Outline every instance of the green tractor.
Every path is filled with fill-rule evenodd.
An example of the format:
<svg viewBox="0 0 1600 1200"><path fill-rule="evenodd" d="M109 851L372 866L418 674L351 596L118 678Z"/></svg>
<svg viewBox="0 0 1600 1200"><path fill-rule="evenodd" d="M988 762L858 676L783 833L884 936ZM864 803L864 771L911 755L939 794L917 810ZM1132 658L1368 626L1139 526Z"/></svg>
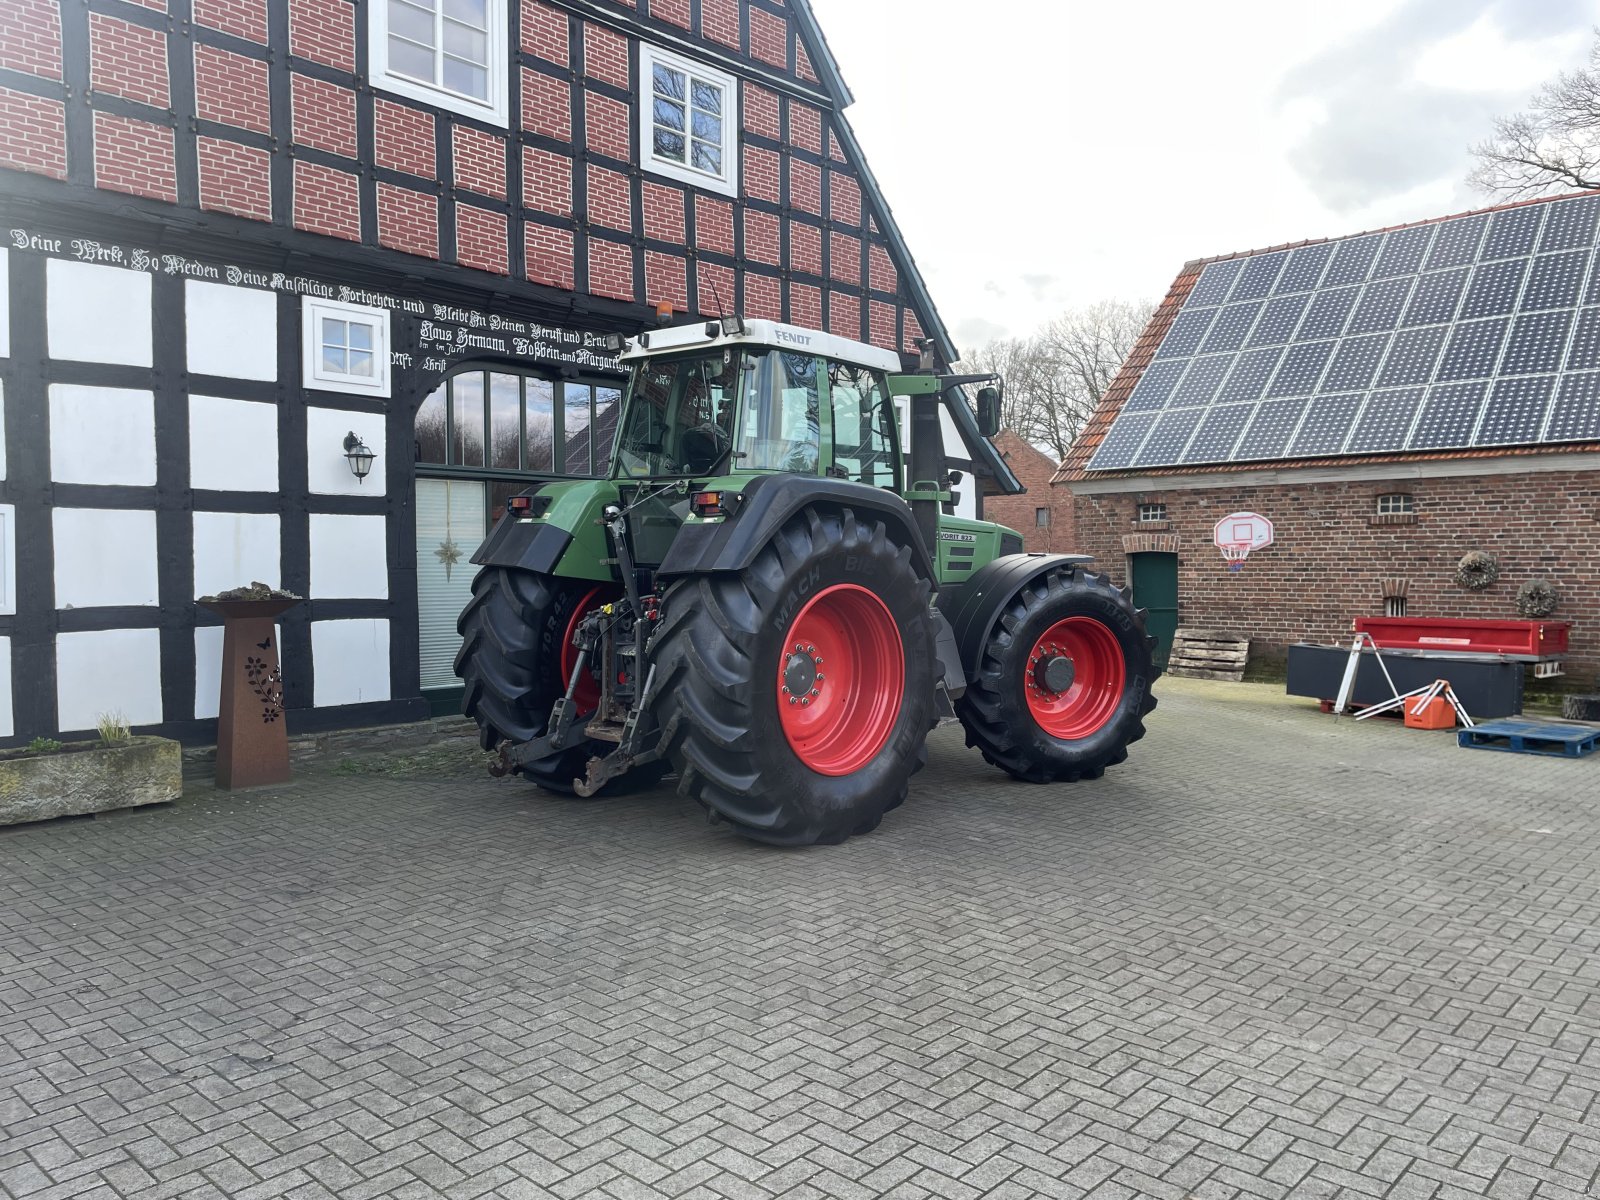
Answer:
<svg viewBox="0 0 1600 1200"><path fill-rule="evenodd" d="M500 750L496 773L516 772L545 788L587 797L676 775L679 790L748 839L780 845L831 844L870 830L903 801L936 721L954 715L988 762L1024 781L1090 780L1124 759L1153 707L1153 643L1128 593L1086 569L1087 556L1023 554L1021 537L1003 526L954 516L956 473L945 458L947 430L990 475L1021 491L990 441L1000 423L997 378L940 374L926 353L913 370L894 352L779 323L732 318L647 332L621 344L631 377L622 405L610 478L542 482L517 497L472 561L481 568L458 626L464 642L454 665L485 750ZM902 449L901 405L907 414L909 452ZM976 413L964 389L979 384Z"/></svg>

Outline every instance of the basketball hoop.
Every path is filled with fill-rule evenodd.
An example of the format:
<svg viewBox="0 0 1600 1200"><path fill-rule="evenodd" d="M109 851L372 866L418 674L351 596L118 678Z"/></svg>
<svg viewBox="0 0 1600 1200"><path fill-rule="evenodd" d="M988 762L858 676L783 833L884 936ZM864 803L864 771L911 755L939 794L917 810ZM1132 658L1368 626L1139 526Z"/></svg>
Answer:
<svg viewBox="0 0 1600 1200"><path fill-rule="evenodd" d="M1227 564L1227 570L1234 573L1241 569L1250 552L1251 546L1247 541L1242 543L1233 543L1219 546L1223 558Z"/></svg>
<svg viewBox="0 0 1600 1200"><path fill-rule="evenodd" d="M1239 512L1228 515L1217 522L1213 532L1213 540L1227 565L1228 572L1239 572L1250 552L1271 545L1274 539L1273 523L1267 517L1251 512Z"/></svg>

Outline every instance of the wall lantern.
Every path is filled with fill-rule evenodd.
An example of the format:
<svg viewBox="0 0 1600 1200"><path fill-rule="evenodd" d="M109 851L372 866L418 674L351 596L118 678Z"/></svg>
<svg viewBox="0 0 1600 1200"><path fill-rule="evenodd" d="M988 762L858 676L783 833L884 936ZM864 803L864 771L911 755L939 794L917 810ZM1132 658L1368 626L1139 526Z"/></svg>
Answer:
<svg viewBox="0 0 1600 1200"><path fill-rule="evenodd" d="M344 452L352 473L359 482L363 482L371 470L375 456L374 452L351 430L343 440Z"/></svg>

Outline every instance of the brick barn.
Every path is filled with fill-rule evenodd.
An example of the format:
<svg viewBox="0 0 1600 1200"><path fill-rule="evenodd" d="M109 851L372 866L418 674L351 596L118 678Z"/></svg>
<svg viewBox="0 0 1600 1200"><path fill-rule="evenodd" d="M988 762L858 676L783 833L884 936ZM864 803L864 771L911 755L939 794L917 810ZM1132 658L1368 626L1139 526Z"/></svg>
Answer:
<svg viewBox="0 0 1600 1200"><path fill-rule="evenodd" d="M1519 586L1547 579L1561 595L1551 619L1573 622L1566 683L1590 684L1600 663L1600 252L1600 192L1519 203L1370 233L1191 262L1185 266L1053 481L1069 495L1074 545L1131 584L1165 637L1177 623L1233 629L1252 638L1252 659L1279 660L1294 642L1349 643L1353 617L1390 615L1516 619ZM1274 538L1231 571L1214 539L1219 520L1242 512L1270 519ZM1476 591L1457 581L1459 560L1474 550L1494 558L1499 579Z"/></svg>
<svg viewBox="0 0 1600 1200"><path fill-rule="evenodd" d="M681 315L741 311L903 351L926 332L949 362L956 356L841 110L851 101L805 0L10 0L0 45L0 744L93 728L98 713L119 710L137 727L197 741L213 734L221 629L194 598L258 579L310 598L284 615L281 634L291 730L409 720L454 707L455 618L470 590L470 555L506 499L536 475L605 472L623 379L604 335L649 327L660 304ZM344 445L351 434L377 456L369 478L355 478Z"/></svg>
<svg viewBox="0 0 1600 1200"><path fill-rule="evenodd" d="M1025 493L990 496L984 503L984 517L1020 531L1027 552L1067 552L1072 550L1072 513L1070 496L1050 485L1060 463L1010 429L1001 431L992 441L1002 458L1025 489Z"/></svg>

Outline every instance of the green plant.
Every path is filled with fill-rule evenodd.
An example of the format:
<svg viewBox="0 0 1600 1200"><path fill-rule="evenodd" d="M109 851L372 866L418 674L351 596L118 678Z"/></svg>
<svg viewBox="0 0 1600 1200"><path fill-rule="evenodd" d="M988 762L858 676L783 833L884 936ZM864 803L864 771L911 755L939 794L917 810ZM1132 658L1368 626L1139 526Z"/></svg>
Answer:
<svg viewBox="0 0 1600 1200"><path fill-rule="evenodd" d="M64 744L58 740L42 736L33 738L27 745L27 751L38 753L54 753L64 749Z"/></svg>
<svg viewBox="0 0 1600 1200"><path fill-rule="evenodd" d="M116 710L106 713L100 714L97 720L97 728L101 744L108 747L117 745L127 742L131 736L129 724L125 716Z"/></svg>

